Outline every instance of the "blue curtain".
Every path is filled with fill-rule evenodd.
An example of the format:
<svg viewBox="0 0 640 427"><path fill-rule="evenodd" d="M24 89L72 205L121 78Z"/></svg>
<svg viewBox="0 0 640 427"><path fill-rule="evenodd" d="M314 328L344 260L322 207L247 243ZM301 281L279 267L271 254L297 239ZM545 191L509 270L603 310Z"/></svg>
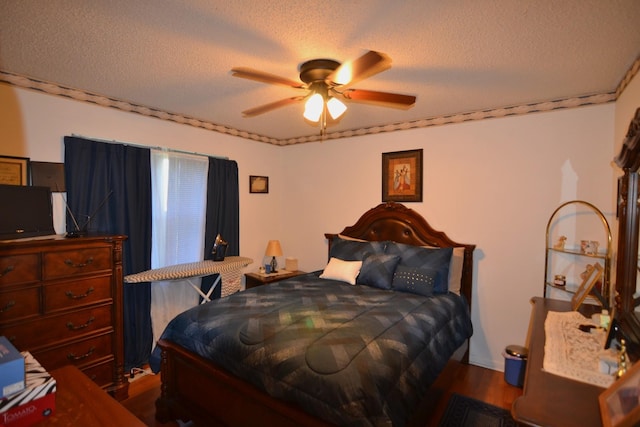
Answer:
<svg viewBox="0 0 640 427"><path fill-rule="evenodd" d="M151 227L152 221L150 155L149 149L117 144L97 142L75 137L65 137L65 178L67 186L67 203L79 226L91 232L126 235L123 253L123 269L125 275L151 269ZM152 347L152 333L150 313L151 294L149 282L124 286L124 332L125 370L147 363ZM71 216L67 213L67 231L75 230L76 226Z"/></svg>
<svg viewBox="0 0 640 427"><path fill-rule="evenodd" d="M232 256L240 254L239 241L239 202L238 167L235 161L210 157L208 174L206 219L205 232L204 259L211 259L213 244L218 233L228 244L226 255ZM201 287L206 293L211 286L216 275L202 278ZM217 286L212 295L215 299L221 296L221 286Z"/></svg>

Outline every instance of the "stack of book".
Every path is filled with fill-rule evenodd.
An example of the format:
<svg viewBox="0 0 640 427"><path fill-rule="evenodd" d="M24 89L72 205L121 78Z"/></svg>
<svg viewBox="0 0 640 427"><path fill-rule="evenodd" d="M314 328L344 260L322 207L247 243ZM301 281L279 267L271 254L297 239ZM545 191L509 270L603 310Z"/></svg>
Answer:
<svg viewBox="0 0 640 427"><path fill-rule="evenodd" d="M37 361L29 352L18 352L12 344L4 337L0 337L0 427L28 427L52 415L55 410L56 381Z"/></svg>

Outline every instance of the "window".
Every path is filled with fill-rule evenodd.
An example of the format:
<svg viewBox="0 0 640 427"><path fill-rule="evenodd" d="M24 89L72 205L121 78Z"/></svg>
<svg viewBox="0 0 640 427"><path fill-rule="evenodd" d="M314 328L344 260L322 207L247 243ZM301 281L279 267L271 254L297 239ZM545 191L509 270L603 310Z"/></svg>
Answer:
<svg viewBox="0 0 640 427"><path fill-rule="evenodd" d="M206 157L156 150L151 150L152 194L152 269L183 263L202 261L204 252L204 242L208 161ZM198 296L187 281L153 282L151 289L152 294L151 311L154 344L170 320L178 314L198 304Z"/></svg>

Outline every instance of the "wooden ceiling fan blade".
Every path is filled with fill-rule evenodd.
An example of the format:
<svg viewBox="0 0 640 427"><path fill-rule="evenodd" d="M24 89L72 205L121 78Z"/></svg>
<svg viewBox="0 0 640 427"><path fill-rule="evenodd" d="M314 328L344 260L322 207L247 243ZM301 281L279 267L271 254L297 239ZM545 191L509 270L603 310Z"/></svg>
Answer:
<svg viewBox="0 0 640 427"><path fill-rule="evenodd" d="M328 76L326 80L331 84L340 86L351 85L357 82L388 69L391 67L391 59L384 53L373 51L369 51L356 59L342 64Z"/></svg>
<svg viewBox="0 0 640 427"><path fill-rule="evenodd" d="M304 99L304 96L293 97L284 99L266 104L253 108L243 111L242 114L245 117L252 117L283 107L291 104L296 103Z"/></svg>
<svg viewBox="0 0 640 427"><path fill-rule="evenodd" d="M279 76L245 67L236 67L231 70L232 76L256 81L269 84L277 84L295 88L306 88L303 83Z"/></svg>
<svg viewBox="0 0 640 427"><path fill-rule="evenodd" d="M415 96L394 93L357 89L349 89L342 92L342 96L346 99L361 102L369 102L385 104L387 106L406 109L410 108L415 104L416 100Z"/></svg>

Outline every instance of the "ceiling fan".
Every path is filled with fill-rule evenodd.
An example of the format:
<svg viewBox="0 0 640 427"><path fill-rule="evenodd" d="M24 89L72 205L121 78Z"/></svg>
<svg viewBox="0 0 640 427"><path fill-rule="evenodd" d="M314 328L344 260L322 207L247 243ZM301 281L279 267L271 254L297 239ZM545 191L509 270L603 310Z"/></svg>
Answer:
<svg viewBox="0 0 640 427"><path fill-rule="evenodd" d="M321 136L325 135L327 124L340 118L346 109L346 105L341 100L372 103L387 107L406 109L411 108L415 103L417 97L408 95L393 93L351 88L355 83L376 74L391 68L391 59L385 54L373 50L368 52L354 60L343 63L330 59L315 59L304 62L300 66L300 82L246 67L236 67L231 70L233 76L271 84L282 85L306 91L304 95L290 97L249 109L242 112L244 117L253 117L292 104L306 100L304 117L311 122L320 125Z"/></svg>

